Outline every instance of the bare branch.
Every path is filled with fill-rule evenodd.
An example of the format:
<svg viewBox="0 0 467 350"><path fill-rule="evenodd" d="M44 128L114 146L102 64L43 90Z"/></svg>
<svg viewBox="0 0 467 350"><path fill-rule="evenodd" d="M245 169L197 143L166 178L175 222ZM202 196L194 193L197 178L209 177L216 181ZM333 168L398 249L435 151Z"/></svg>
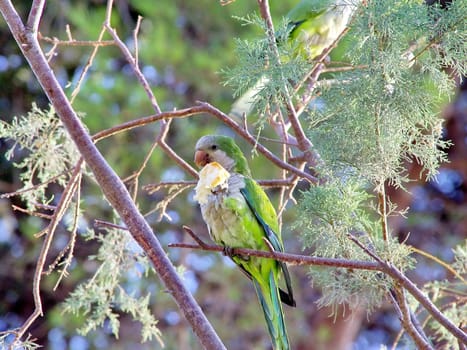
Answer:
<svg viewBox="0 0 467 350"><path fill-rule="evenodd" d="M291 265L296 266L312 265L345 268L349 268L381 271L382 269L379 263L368 261L361 261L342 259L338 259L314 257L309 256L271 251L262 251L244 248L234 248L230 247L233 255L253 256L272 259L285 262ZM193 232L189 227L185 226L183 228L198 244L178 243L169 244L169 247L178 248L183 248L196 249L210 251L224 252L226 247L214 244L208 244L201 240L198 235Z"/></svg>
<svg viewBox="0 0 467 350"><path fill-rule="evenodd" d="M317 166L321 161L320 157L313 149L313 145L310 140L306 136L301 124L298 119L298 115L292 100L292 94L288 91L288 87L284 86L286 106L288 111L288 118L296 138L299 150L302 151L309 167ZM265 22L268 29L267 32L270 47L275 56L275 60L277 64L281 63L279 51L277 47L273 24L270 12L268 0L258 0L261 15Z"/></svg>
<svg viewBox="0 0 467 350"><path fill-rule="evenodd" d="M33 0L29 14L27 22L27 26L30 31L37 34L40 22L41 17L45 6L45 0Z"/></svg>
<svg viewBox="0 0 467 350"><path fill-rule="evenodd" d="M152 91L148 83L143 74L139 68L137 60L131 53L127 46L123 42L119 37L115 29L110 26L110 18L107 19L104 25L107 30L114 40L118 48L119 48L126 59L130 64L138 80L144 89L150 100L151 104L156 112L160 114L161 110L158 104L157 100Z"/></svg>
<svg viewBox="0 0 467 350"><path fill-rule="evenodd" d="M48 37L44 36L40 33L38 33L38 39L41 41L49 43L58 46L90 46L94 47L99 46L113 46L115 45L115 41L111 40L93 41L95 40L61 40L55 37L53 38Z"/></svg>
<svg viewBox="0 0 467 350"><path fill-rule="evenodd" d="M384 267L383 271L398 282L403 287L430 313L432 317L438 321L442 325L451 333L462 342L467 343L467 334L459 327L453 323L434 305L430 299L426 297L424 293L408 278L398 269L389 262L384 261L364 245L355 237L349 234L347 237L361 248L370 256L378 262Z"/></svg>
<svg viewBox="0 0 467 350"><path fill-rule="evenodd" d="M342 259L336 259L315 257L279 252L261 251L244 248L232 248L232 254L237 255L252 256L272 259L285 262L293 266L308 266L306 265L323 266L341 268L360 269L381 271L382 269L379 264L367 261L362 261ZM204 243L204 247L198 244L180 243L173 243L168 246L174 248L182 248L203 250L210 251L225 252L225 247L217 245L209 244Z"/></svg>
<svg viewBox="0 0 467 350"><path fill-rule="evenodd" d="M214 116L223 122L230 127L242 137L268 159L279 167L287 170L314 184L318 183L319 181L317 178L308 173L306 173L299 169L283 161L275 155L264 146L257 142L256 138L245 132L241 126L224 113L208 103L204 102L199 102L202 107L204 111Z"/></svg>
<svg viewBox="0 0 467 350"><path fill-rule="evenodd" d="M389 233L387 219L387 199L385 191L385 188L384 183L381 187L381 191L378 191L378 205L379 213L381 217L381 223L383 240L388 243Z"/></svg>
<svg viewBox="0 0 467 350"><path fill-rule="evenodd" d="M70 180L62 195L49 224L45 230L47 233L41 248L36 265L33 282L33 287L34 311L23 324L16 333L16 340L20 339L38 317L43 316L40 290L40 286L46 260L57 226L70 202L71 198L77 189L77 182L80 177L83 162L81 159L76 165Z"/></svg>
<svg viewBox="0 0 467 350"><path fill-rule="evenodd" d="M118 213L134 238L148 255L156 270L188 321L203 346L207 349L226 349L198 305L179 277L175 269L153 233L151 228L137 209L122 181L105 160L94 144L71 105L49 66L35 35L24 27L11 1L7 0L0 0L0 10L8 25L23 54L28 61L34 73L82 156L93 173L105 196ZM34 313L28 320L27 327L43 311L37 307Z"/></svg>
<svg viewBox="0 0 467 350"><path fill-rule="evenodd" d="M256 138L251 135L247 132L237 123L227 115L207 102L198 102L197 106L190 107L185 109L162 113L130 121L97 133L92 137L95 142L102 139L121 132L146 125L154 122L166 119L184 118L205 113L210 114L234 130L238 135L242 137L268 159L279 167L289 171L294 174L310 182L315 184L319 182L317 178L288 163L283 161L261 144L257 142Z"/></svg>
<svg viewBox="0 0 467 350"><path fill-rule="evenodd" d="M88 59L86 64L81 72L76 85L71 94L70 103L74 103L73 102L77 95L80 90L82 82L84 81L84 78L91 67L94 59L100 47L101 46L94 46L94 47ZM105 29L103 28L102 28L99 34L97 41L101 42L105 33ZM57 45L58 44L54 44L54 49Z"/></svg>
<svg viewBox="0 0 467 350"><path fill-rule="evenodd" d="M166 142L166 137L168 133L171 123L172 119L164 120L158 137L158 141L160 146L180 167L186 171L191 175L196 178L198 178L198 172L189 164L174 151Z"/></svg>
<svg viewBox="0 0 467 350"><path fill-rule="evenodd" d="M418 349L433 349L433 347L427 342L426 338L421 335L413 324L412 322L410 309L407 303L404 291L401 287L397 285L394 289L395 293L395 298L397 303L400 308L401 313L400 318L401 323L403 327L413 340L416 345Z"/></svg>

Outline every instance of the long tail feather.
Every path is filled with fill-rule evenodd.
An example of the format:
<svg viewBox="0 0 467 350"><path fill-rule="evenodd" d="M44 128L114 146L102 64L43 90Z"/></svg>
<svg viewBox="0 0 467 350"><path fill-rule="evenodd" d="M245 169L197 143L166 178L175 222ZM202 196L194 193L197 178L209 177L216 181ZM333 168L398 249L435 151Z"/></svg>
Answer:
<svg viewBox="0 0 467 350"><path fill-rule="evenodd" d="M254 284L266 321L271 339L275 350L289 350L290 347L285 325L284 317L276 278L273 271L270 271L269 278L264 285L260 283L255 279L253 279Z"/></svg>

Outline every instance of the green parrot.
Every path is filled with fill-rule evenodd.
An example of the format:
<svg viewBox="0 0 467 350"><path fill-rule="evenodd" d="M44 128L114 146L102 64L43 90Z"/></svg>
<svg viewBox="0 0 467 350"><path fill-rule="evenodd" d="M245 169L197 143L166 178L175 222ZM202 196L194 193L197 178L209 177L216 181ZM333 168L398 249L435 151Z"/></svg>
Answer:
<svg viewBox="0 0 467 350"><path fill-rule="evenodd" d="M199 139L196 145L195 162L201 169L195 197L200 204L202 216L208 227L212 239L217 243L226 247L235 248L240 247L266 251L272 248L276 251L284 251L276 213L272 204L264 191L257 182L253 180L245 157L240 149L230 137L215 135L208 135ZM255 257L231 256L232 259L252 281L265 317L273 345L276 350L290 349L289 341L287 335L281 301L290 306L296 305L293 295L290 277L286 264L275 260ZM281 273L285 278L286 292L279 288L278 280Z"/></svg>
<svg viewBox="0 0 467 350"><path fill-rule="evenodd" d="M362 0L302 0L287 14L289 33L289 40L293 40L298 43L296 46L296 55L303 55L307 60L312 60L318 56L335 41L347 26L353 14ZM233 103L229 114L233 117L237 119L249 114L254 105L256 96L269 81L267 77L263 76L255 85Z"/></svg>

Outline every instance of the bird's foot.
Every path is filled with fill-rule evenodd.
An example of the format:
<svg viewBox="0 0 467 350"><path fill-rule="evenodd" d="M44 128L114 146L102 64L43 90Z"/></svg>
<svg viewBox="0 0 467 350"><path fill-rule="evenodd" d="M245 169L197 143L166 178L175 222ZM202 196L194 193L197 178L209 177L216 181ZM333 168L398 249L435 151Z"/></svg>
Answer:
<svg viewBox="0 0 467 350"><path fill-rule="evenodd" d="M248 256L235 253L235 248L227 246L224 246L223 253L226 256L230 258L235 261L234 258L239 259L241 259L245 261L247 261L251 258Z"/></svg>
<svg viewBox="0 0 467 350"><path fill-rule="evenodd" d="M228 257L233 258L233 256L235 256L234 252L234 248L233 248L229 246L224 246L223 253L224 255Z"/></svg>

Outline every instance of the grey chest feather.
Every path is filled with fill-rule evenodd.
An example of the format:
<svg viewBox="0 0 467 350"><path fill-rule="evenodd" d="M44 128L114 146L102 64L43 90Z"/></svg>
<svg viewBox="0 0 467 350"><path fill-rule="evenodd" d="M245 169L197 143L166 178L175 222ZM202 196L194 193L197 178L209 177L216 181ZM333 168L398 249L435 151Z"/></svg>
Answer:
<svg viewBox="0 0 467 350"><path fill-rule="evenodd" d="M232 174L228 180L228 187L223 189L219 188L213 189L209 195L207 203L201 205L201 209L202 215L209 228L212 239L218 243L229 246L244 245L249 242L242 242L245 238L245 232L244 221L238 211L232 209L232 205L241 210L246 210L249 212L248 206L240 190L245 187L244 177L237 174ZM229 205L226 204L228 199Z"/></svg>

